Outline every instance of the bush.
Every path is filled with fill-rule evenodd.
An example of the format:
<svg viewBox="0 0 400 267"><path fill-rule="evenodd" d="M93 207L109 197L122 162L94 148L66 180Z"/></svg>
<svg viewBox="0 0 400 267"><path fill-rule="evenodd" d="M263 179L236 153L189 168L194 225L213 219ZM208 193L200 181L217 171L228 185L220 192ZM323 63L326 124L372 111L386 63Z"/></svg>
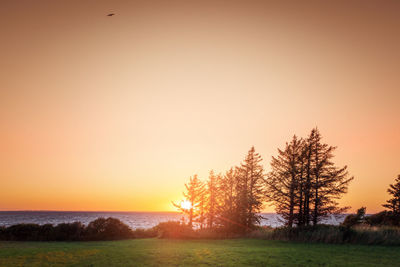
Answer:
<svg viewBox="0 0 400 267"><path fill-rule="evenodd" d="M156 236L154 230L138 230L134 232L126 225L119 220L114 218L100 218L91 222L86 227L80 222L66 223L62 223L55 226L51 224L40 225L36 224L18 224L7 227L0 227L0 240L19 241L73 241L96 240L118 240L122 239L152 237Z"/></svg>
<svg viewBox="0 0 400 267"><path fill-rule="evenodd" d="M154 227L152 228L146 229L140 228L136 228L138 229L133 230L133 234L134 238L150 238L157 237L158 235L158 231Z"/></svg>
<svg viewBox="0 0 400 267"><path fill-rule="evenodd" d="M347 216L342 224L343 226L348 227L352 227L359 224L363 223L365 220L365 215L366 209L367 208L363 207L359 209L358 209L356 214L351 214Z"/></svg>
<svg viewBox="0 0 400 267"><path fill-rule="evenodd" d="M41 225L39 231L38 236L38 240L43 241L51 241L56 240L55 228L54 227L52 224L44 224L46 225Z"/></svg>
<svg viewBox="0 0 400 267"><path fill-rule="evenodd" d="M85 226L80 222L75 222L71 223L63 223L59 224L53 228L53 233L49 235L54 239L52 240L59 241L76 241L83 240L84 236ZM51 233L50 228L48 233Z"/></svg>
<svg viewBox="0 0 400 267"><path fill-rule="evenodd" d="M13 225L5 229L5 235L7 239L14 241L33 241L38 239L39 229L40 229L40 225L34 224L20 224L16 225Z"/></svg>
<svg viewBox="0 0 400 267"><path fill-rule="evenodd" d="M395 214L391 212L387 211L383 211L378 213L367 216L365 220L368 225L373 226L400 226L400 216L399 214Z"/></svg>
<svg viewBox="0 0 400 267"><path fill-rule="evenodd" d="M0 240L6 240L6 230L7 228L3 226L0 226Z"/></svg>
<svg viewBox="0 0 400 267"><path fill-rule="evenodd" d="M119 220L115 218L110 217L106 219L104 218L99 218L89 223L90 224L86 227L85 240L118 240L125 239L134 238L133 232L127 225L123 223Z"/></svg>
<svg viewBox="0 0 400 267"><path fill-rule="evenodd" d="M160 238L181 239L196 238L196 236L194 230L190 227L185 224L178 221L170 221L166 222L162 222L155 226L154 229L158 233L158 237Z"/></svg>
<svg viewBox="0 0 400 267"><path fill-rule="evenodd" d="M266 227L257 227L257 229L244 235L236 234L226 230L226 228L200 229L194 230L182 223L175 221L163 222L152 228L148 229L140 229L132 230L126 225L119 220L114 218L100 218L91 222L85 227L81 222L67 223L63 223L56 226L49 224L42 225L32 224L19 224L6 227L0 227L0 240L21 241L64 241L115 240L135 238L146 238L153 237L177 239L218 239L244 237L274 240L305 242L314 242L340 244L395 245L400 245L400 228L392 226L370 226L366 224L361 224L351 227L347 226L319 225L315 226L291 228L287 227L276 228ZM394 219L380 213L375 215L368 217L367 222L371 223L381 222L386 218Z"/></svg>

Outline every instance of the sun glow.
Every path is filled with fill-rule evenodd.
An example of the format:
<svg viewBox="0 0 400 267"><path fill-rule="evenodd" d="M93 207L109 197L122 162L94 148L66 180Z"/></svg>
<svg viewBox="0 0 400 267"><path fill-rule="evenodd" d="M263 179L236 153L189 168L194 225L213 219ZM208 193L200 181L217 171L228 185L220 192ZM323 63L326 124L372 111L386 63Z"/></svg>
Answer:
<svg viewBox="0 0 400 267"><path fill-rule="evenodd" d="M190 201L186 200L180 202L182 203L180 204L182 209L186 210L190 210L192 207L192 203Z"/></svg>

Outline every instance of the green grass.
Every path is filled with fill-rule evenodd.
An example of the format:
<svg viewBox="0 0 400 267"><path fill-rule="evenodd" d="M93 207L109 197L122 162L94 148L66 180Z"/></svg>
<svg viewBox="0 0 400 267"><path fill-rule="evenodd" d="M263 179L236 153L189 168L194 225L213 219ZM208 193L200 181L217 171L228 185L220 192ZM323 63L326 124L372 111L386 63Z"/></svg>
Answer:
<svg viewBox="0 0 400 267"><path fill-rule="evenodd" d="M96 242L0 242L0 266L139 266L264 266L400 266L400 247L348 245L311 244L251 239L219 240L198 240L194 241L153 239L134 239L136 240Z"/></svg>

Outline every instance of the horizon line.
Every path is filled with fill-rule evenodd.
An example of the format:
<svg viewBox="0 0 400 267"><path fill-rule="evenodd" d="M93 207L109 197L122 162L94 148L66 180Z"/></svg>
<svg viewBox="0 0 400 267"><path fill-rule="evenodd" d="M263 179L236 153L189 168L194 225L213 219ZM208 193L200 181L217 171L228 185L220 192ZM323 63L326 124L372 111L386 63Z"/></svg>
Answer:
<svg viewBox="0 0 400 267"><path fill-rule="evenodd" d="M117 211L97 210L1 210L0 208L0 212L88 212L92 213L99 212L118 213L124 213L122 212L131 213L182 213L179 211ZM278 214L275 212L262 212L260 213L273 214Z"/></svg>
<svg viewBox="0 0 400 267"><path fill-rule="evenodd" d="M164 212L179 213L179 211L141 211L115 210L63 210L41 209L24 209L6 210L0 209L0 212L116 212L114 213L121 212L138 212L136 213L143 212L152 212L159 213Z"/></svg>

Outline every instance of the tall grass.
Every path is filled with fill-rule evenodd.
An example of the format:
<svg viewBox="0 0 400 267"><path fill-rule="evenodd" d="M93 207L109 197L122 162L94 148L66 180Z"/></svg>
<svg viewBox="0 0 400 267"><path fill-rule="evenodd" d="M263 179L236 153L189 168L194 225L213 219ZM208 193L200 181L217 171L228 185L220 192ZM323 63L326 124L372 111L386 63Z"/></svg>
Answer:
<svg viewBox="0 0 400 267"><path fill-rule="evenodd" d="M260 228L257 230L250 233L249 237L255 238L286 241L307 242L339 244L354 244L377 245L400 245L400 228L396 227L370 227L366 226L349 228L349 227L326 225L291 228L284 227L272 229L273 228Z"/></svg>

